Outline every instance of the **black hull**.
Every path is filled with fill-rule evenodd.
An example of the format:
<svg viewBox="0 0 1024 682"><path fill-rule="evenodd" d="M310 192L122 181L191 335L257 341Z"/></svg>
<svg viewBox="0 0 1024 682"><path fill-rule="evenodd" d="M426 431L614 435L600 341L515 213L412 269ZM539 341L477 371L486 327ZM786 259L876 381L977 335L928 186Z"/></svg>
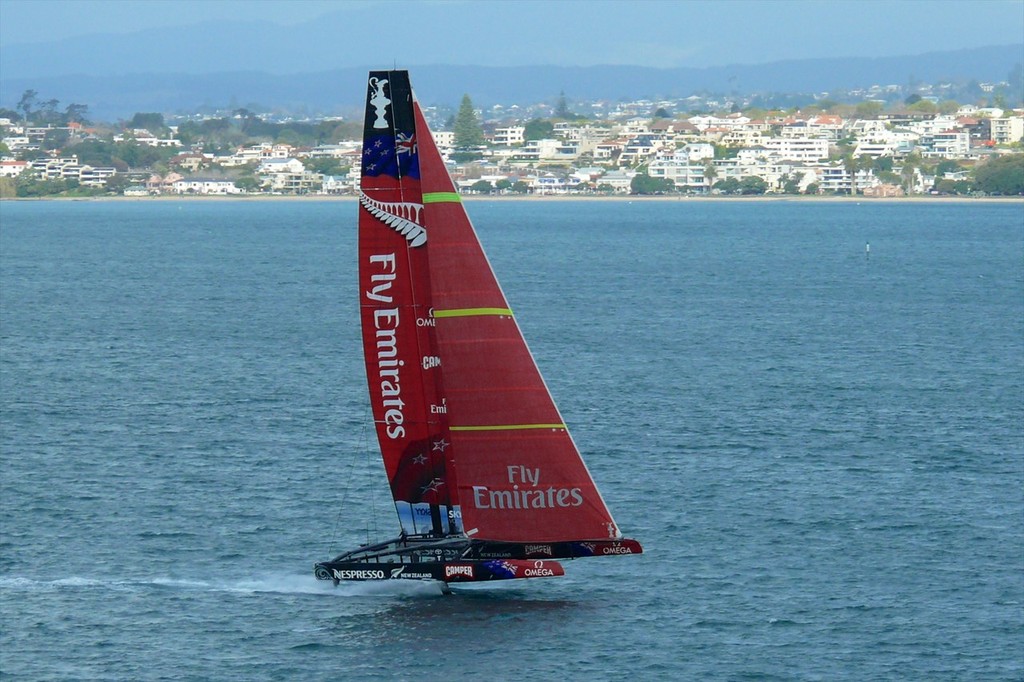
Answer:
<svg viewBox="0 0 1024 682"><path fill-rule="evenodd" d="M430 580L445 583L473 582L559 576L564 575L564 568L555 560L643 553L640 544L632 539L526 544L469 540L463 536L440 538L425 536L402 536L393 540L364 546L315 565L315 576L320 580L344 581Z"/></svg>
<svg viewBox="0 0 1024 682"><path fill-rule="evenodd" d="M461 583L543 577L554 577L564 575L563 567L556 562L546 561L485 560L476 561L401 563L393 562L323 562L315 566L315 576L322 580L333 580L336 584L343 581L431 580L445 583Z"/></svg>

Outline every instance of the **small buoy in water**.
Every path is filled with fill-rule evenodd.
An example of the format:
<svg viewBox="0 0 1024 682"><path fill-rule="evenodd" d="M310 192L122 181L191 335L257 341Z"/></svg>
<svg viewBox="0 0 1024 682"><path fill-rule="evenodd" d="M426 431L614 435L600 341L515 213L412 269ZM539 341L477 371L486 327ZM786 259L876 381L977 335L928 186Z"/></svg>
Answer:
<svg viewBox="0 0 1024 682"><path fill-rule="evenodd" d="M870 243L866 243L865 249L865 253L866 255L870 255Z"/></svg>

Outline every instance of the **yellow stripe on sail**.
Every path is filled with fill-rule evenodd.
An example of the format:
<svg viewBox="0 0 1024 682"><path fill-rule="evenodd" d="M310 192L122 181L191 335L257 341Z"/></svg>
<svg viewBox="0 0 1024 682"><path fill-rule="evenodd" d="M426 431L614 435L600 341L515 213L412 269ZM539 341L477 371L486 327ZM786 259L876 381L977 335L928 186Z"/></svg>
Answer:
<svg viewBox="0 0 1024 682"><path fill-rule="evenodd" d="M423 193L422 198L424 204L437 203L461 203L461 198L459 194L452 192L435 192L433 193Z"/></svg>
<svg viewBox="0 0 1024 682"><path fill-rule="evenodd" d="M473 316L512 316L512 311L507 308L469 308L467 309L434 310L432 315L436 318L464 317Z"/></svg>
<svg viewBox="0 0 1024 682"><path fill-rule="evenodd" d="M516 424L494 425L460 426L450 426L449 429L454 432L459 431L463 432L480 431L524 430L535 429L567 429L565 423L550 423L548 424Z"/></svg>

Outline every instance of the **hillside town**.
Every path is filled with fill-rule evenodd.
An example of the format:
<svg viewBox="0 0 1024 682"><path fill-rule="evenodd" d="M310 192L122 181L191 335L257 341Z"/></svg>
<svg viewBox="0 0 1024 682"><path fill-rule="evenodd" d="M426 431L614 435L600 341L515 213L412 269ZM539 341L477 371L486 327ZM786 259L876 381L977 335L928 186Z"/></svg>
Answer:
<svg viewBox="0 0 1024 682"><path fill-rule="evenodd" d="M579 116L567 110L563 96L557 107L549 107L542 119L534 111L481 112L465 97L458 118L436 123L434 136L460 191L467 194L596 195L634 194L743 195L782 194L893 197L936 194L1020 193L1013 189L979 185L976 173L997 158L1024 159L1024 110L993 106L963 105L915 96L897 108L868 100L857 106L784 111L740 110L716 113L680 114L687 102L641 100L621 103L600 115ZM99 127L82 120L35 122L27 104L20 121L10 109L0 121L0 196L83 196L113 194L138 197L168 195L343 195L357 192L361 158L358 121L314 121L329 134L311 144L283 132L296 125L244 110L165 123L161 114L140 114L118 127ZM212 134L229 130L251 132L231 138ZM436 121L439 112L427 110Z"/></svg>

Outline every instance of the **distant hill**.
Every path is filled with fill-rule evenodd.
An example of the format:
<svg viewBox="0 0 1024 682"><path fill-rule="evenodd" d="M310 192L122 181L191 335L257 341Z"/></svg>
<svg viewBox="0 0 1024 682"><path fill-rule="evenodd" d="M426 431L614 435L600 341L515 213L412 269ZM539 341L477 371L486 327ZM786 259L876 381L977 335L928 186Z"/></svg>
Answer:
<svg viewBox="0 0 1024 682"><path fill-rule="evenodd" d="M663 69L623 66L566 67L548 66L489 67L467 66L412 66L414 86L425 105L456 106L463 93L469 93L477 106L552 101L562 91L571 99L621 99L686 97L697 92L737 93L834 91L910 82L977 81L1003 81L1024 59L1024 45L1008 45L898 57L795 60L756 65ZM72 102L87 104L94 120L117 120L141 111L170 113L195 111L203 106L222 107L259 106L309 114L352 113L361 108L367 66L284 74L240 70L196 75L177 72L82 74L46 75L7 77L19 71L8 63L10 49L4 49L0 74L0 106L13 108L26 89L37 90L41 99L59 99L62 107Z"/></svg>

